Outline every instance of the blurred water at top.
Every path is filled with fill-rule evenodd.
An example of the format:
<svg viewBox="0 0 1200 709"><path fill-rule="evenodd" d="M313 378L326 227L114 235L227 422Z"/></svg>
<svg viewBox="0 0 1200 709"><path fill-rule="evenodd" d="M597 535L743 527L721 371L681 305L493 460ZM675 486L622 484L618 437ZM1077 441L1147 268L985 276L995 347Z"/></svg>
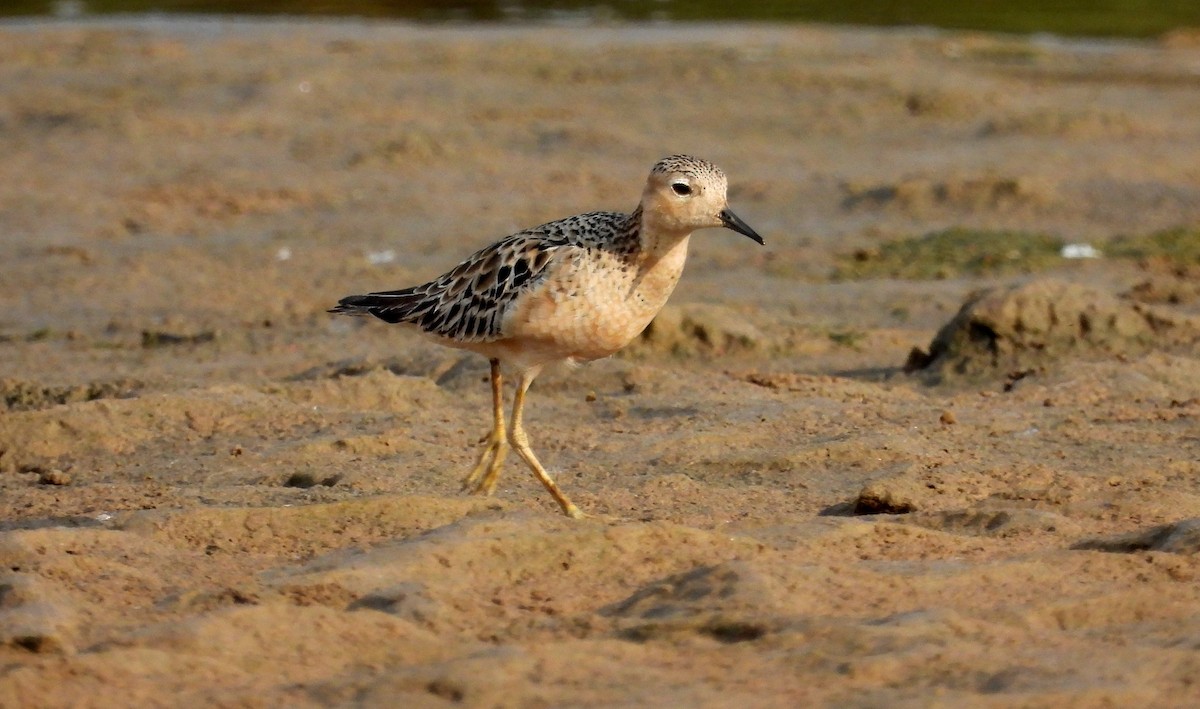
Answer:
<svg viewBox="0 0 1200 709"><path fill-rule="evenodd" d="M1047 33L1071 36L1148 37L1181 27L1200 27L1200 0L975 0L766 0L758 2L731 3L719 0L556 0L528 1L506 0L252 0L240 2L217 0L0 0L0 17L81 18L114 14L190 14L390 18L424 22L553 22L583 24L625 21L642 22L716 21L813 22L884 26L927 26L1023 33Z"/></svg>

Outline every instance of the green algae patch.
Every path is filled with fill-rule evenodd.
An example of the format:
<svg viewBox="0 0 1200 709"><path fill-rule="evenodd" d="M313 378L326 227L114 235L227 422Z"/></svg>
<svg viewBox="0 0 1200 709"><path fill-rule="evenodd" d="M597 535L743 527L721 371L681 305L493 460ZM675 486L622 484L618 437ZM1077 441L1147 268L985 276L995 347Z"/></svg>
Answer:
<svg viewBox="0 0 1200 709"><path fill-rule="evenodd" d="M916 237L887 242L877 247L857 250L840 258L833 274L834 280L860 280L882 278L913 280L933 280L969 276L990 276L1036 272L1063 264L1061 251L1064 244L1060 238L1046 234L1011 231L994 231L953 228Z"/></svg>
<svg viewBox="0 0 1200 709"><path fill-rule="evenodd" d="M1165 261L1179 265L1200 264L1200 227L1181 227L1142 235L1120 236L1113 239L1105 250L1110 257Z"/></svg>

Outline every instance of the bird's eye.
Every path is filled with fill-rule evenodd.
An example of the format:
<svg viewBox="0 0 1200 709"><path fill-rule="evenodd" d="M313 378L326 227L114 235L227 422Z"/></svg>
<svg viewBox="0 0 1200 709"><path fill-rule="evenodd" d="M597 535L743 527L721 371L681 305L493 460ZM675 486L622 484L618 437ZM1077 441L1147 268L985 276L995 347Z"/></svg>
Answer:
<svg viewBox="0 0 1200 709"><path fill-rule="evenodd" d="M692 188L686 182L676 182L671 185L672 189L677 195L684 196L688 195L692 193Z"/></svg>

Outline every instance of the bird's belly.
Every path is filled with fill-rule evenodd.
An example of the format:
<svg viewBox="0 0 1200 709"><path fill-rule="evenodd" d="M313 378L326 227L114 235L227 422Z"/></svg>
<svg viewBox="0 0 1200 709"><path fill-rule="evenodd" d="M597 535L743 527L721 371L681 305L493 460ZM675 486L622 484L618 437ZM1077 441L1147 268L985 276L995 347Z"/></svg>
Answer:
<svg viewBox="0 0 1200 709"><path fill-rule="evenodd" d="M515 310L506 333L529 348L535 348L543 353L546 360L559 359L591 360L609 356L624 347L644 330L665 303L677 281L682 268L681 264L672 272L653 273L638 272L631 268L625 270L579 269L569 278L553 279L543 288L529 296L528 301Z"/></svg>

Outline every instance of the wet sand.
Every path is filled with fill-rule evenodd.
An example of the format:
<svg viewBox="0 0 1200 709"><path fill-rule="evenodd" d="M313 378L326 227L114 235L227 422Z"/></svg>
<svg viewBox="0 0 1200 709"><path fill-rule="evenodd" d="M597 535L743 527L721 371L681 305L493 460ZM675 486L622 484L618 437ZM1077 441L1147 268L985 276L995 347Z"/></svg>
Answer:
<svg viewBox="0 0 1200 709"><path fill-rule="evenodd" d="M844 264L871 260L896 241L952 227L1042 233L1113 254L1121 239L1200 222L1200 44L1183 34L1159 43L1051 41L971 34L794 27L439 29L387 24L156 22L0 26L0 646L0 706L1191 706L1200 694L1200 357L1200 263L1164 256L1076 259L918 279L833 277ZM633 208L649 165L670 152L696 153L726 169L734 210L768 239L764 249L729 231L700 232L673 303L638 343L612 359L542 375L532 391L526 420L536 451L589 519L569 521L515 459L491 499L458 493L490 419L486 363L385 324L325 315L341 295L422 283L504 233L582 211Z"/></svg>

